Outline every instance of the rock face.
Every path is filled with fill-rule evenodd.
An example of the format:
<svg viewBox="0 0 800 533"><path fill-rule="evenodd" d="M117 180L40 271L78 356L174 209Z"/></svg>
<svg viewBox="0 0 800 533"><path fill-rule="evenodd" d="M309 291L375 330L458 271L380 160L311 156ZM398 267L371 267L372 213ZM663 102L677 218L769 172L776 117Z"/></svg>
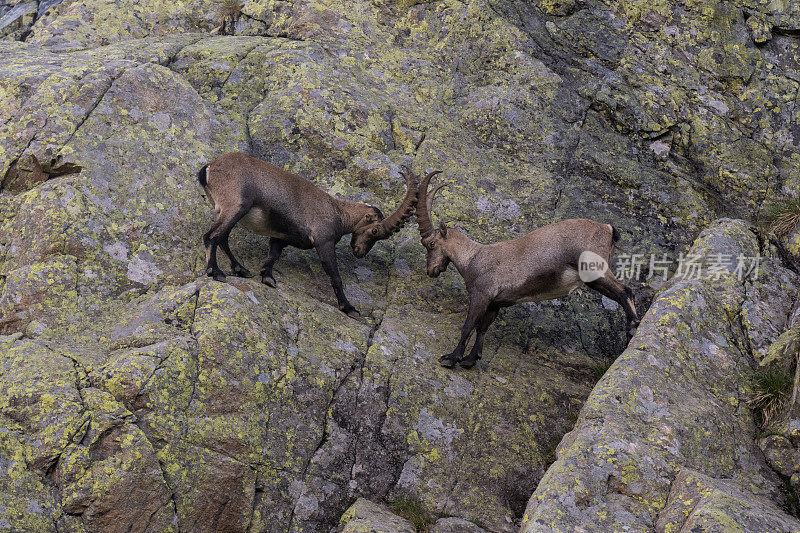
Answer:
<svg viewBox="0 0 800 533"><path fill-rule="evenodd" d="M416 530L411 522L392 513L388 510L360 497L342 516L338 530L341 533L415 533Z"/></svg>
<svg viewBox="0 0 800 533"><path fill-rule="evenodd" d="M754 355L768 347L759 340L768 326L785 327L798 298L798 276L780 265L767 249L758 277L738 276L735 260L714 280L685 279L672 284L656 299L627 350L616 361L594 389L583 408L575 428L560 442L557 461L550 467L529 502L521 531L571 531L582 524L594 524L602 530L659 531L701 530L706 531L796 531L800 522L784 511L794 509L785 492L785 479L769 467L758 447L753 415L746 402L748 375L752 370ZM703 232L690 251L709 263L716 255L753 257L759 253L759 241L749 227L740 221L722 220ZM789 290L778 294L772 289L778 285Z"/></svg>
<svg viewBox="0 0 800 533"><path fill-rule="evenodd" d="M638 479L615 473L613 486L575 499L581 520L656 528L655 508L682 512L666 481L684 475L672 490L704 491L698 509L726 509L750 493L759 496L736 514L739 521L789 497L756 445L752 414L740 400L741 376L754 362L731 347L747 337L757 355L785 330L797 279L775 263L762 283L672 286L655 309L677 334L660 338L654 317L595 392L543 483L538 483L595 382L599 359L616 356L625 349L624 313L586 290L563 300L508 308L489 332L483 361L471 372L442 370L436 360L455 345L467 299L461 280L452 270L434 282L424 276L424 256L413 225L357 261L343 241L338 254L348 295L365 318L353 321L336 310L332 290L315 254L289 250L276 266L277 290L231 276L225 285L204 277L201 237L213 219L194 177L201 165L230 150L241 150L274 162L339 195L391 209L403 195L399 164L443 170L447 188L434 212L483 242L517 236L552 220L586 216L615 224L630 252L676 257L699 231L721 215L757 217L764 202L786 193L798 195L798 12L779 2L492 1L388 2L383 0L317 1L176 2L120 0L0 1L0 289L0 526L23 531L330 531L359 496L374 501L413 501L433 519L496 532L518 531L530 495L526 525L572 520L573 503L556 498L587 423L598 432L614 385L671 349L688 361L693 351L720 359L720 365L688 366L680 372L705 419L683 410L664 439L687 439L677 459L652 440L664 417L658 391L651 381L637 382L626 400L638 419L615 418L650 451L628 450L631 440L603 442L609 453L655 461ZM266 240L236 229L231 246L254 272L267 253ZM759 248L742 224L728 223L708 232L703 242L730 238L749 253ZM636 287L639 308L646 308L659 284L646 270ZM681 290L705 298L704 312L682 311ZM620 516L592 514L607 499ZM720 421L720 438L697 420ZM603 463L597 473L623 467Z"/></svg>
<svg viewBox="0 0 800 533"><path fill-rule="evenodd" d="M754 495L749 491L728 480L711 479L696 472L682 470L676 478L668 499L667 507L660 512L655 531L729 531L733 530L746 531L780 531L784 532L797 531L800 521L786 514L775 506L773 502Z"/></svg>

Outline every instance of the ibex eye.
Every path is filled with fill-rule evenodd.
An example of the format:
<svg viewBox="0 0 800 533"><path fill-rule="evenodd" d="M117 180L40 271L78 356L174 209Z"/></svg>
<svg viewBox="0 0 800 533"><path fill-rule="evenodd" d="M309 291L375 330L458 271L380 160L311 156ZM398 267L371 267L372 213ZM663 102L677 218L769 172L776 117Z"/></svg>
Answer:
<svg viewBox="0 0 800 533"><path fill-rule="evenodd" d="M378 233L378 228L373 228L372 231L372 235L377 235Z"/></svg>
<svg viewBox="0 0 800 533"><path fill-rule="evenodd" d="M429 246L432 250L434 248L436 243L435 242L431 242Z"/></svg>

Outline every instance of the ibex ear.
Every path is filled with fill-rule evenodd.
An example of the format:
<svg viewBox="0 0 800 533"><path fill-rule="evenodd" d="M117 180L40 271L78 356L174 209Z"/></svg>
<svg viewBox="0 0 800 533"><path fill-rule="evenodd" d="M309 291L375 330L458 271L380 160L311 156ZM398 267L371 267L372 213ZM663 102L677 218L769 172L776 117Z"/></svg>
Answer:
<svg viewBox="0 0 800 533"><path fill-rule="evenodd" d="M447 231L447 227L445 223L444 222L440 222L440 232L443 237L446 237Z"/></svg>

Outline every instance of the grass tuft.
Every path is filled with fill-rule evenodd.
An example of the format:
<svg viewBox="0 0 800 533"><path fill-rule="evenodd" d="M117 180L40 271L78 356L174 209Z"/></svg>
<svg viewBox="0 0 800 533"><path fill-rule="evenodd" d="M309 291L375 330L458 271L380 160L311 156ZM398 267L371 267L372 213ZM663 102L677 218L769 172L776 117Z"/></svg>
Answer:
<svg viewBox="0 0 800 533"><path fill-rule="evenodd" d="M433 521L432 518L420 501L413 499L405 498L401 498L392 503L390 506L391 511L395 514L410 521L418 533L427 533Z"/></svg>
<svg viewBox="0 0 800 533"><path fill-rule="evenodd" d="M791 374L777 366L772 366L752 372L752 390L747 402L761 417L762 426L766 426L786 405L792 391L794 380Z"/></svg>
<svg viewBox="0 0 800 533"><path fill-rule="evenodd" d="M773 202L765 207L763 215L763 220L769 224L768 230L776 236L781 237L785 236L792 232L800 223L800 197L796 198L790 198Z"/></svg>

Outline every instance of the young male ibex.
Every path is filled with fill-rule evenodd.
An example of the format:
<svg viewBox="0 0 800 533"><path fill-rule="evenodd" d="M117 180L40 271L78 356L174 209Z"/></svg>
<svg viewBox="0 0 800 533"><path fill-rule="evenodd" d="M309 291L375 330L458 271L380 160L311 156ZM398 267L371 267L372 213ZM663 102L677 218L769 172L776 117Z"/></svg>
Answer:
<svg viewBox="0 0 800 533"><path fill-rule="evenodd" d="M334 198L308 181L266 162L242 153L234 152L220 157L199 169L198 180L215 212L217 220L203 238L207 253L206 273L219 281L225 281L225 275L217 264L216 249L220 246L230 260L234 274L243 277L252 277L251 273L236 260L228 245L229 233L239 221L252 232L270 236L269 253L261 271L261 281L274 288L273 267L287 244L302 249L315 248L326 272L330 278L338 301L338 308L350 316L357 317L360 313L347 301L337 263L335 246L344 235L352 233L351 246L356 257L364 257L378 240L386 239L401 228L413 213L417 200L417 179L407 168L403 172L407 189L405 197L395 212L385 219L378 207Z"/></svg>
<svg viewBox="0 0 800 533"><path fill-rule="evenodd" d="M525 301L538 301L563 297L584 284L619 303L626 312L629 328L639 323L632 296L632 291L617 280L607 267L613 244L619 240L619 233L610 225L586 219L570 219L544 226L516 239L487 245L473 241L461 232L442 223L437 231L434 227L430 214L434 197L443 184L429 193L427 189L433 172L420 181L417 217L422 243L427 251L427 275L434 278L445 270L451 260L464 280L469 297L468 315L462 329L459 343L453 351L439 358L441 365L449 368L458 362L465 368L471 368L481 356L485 333L501 308ZM474 328L477 332L473 347L468 356L464 357L466 345ZM579 271L581 263L592 265L595 270Z"/></svg>

